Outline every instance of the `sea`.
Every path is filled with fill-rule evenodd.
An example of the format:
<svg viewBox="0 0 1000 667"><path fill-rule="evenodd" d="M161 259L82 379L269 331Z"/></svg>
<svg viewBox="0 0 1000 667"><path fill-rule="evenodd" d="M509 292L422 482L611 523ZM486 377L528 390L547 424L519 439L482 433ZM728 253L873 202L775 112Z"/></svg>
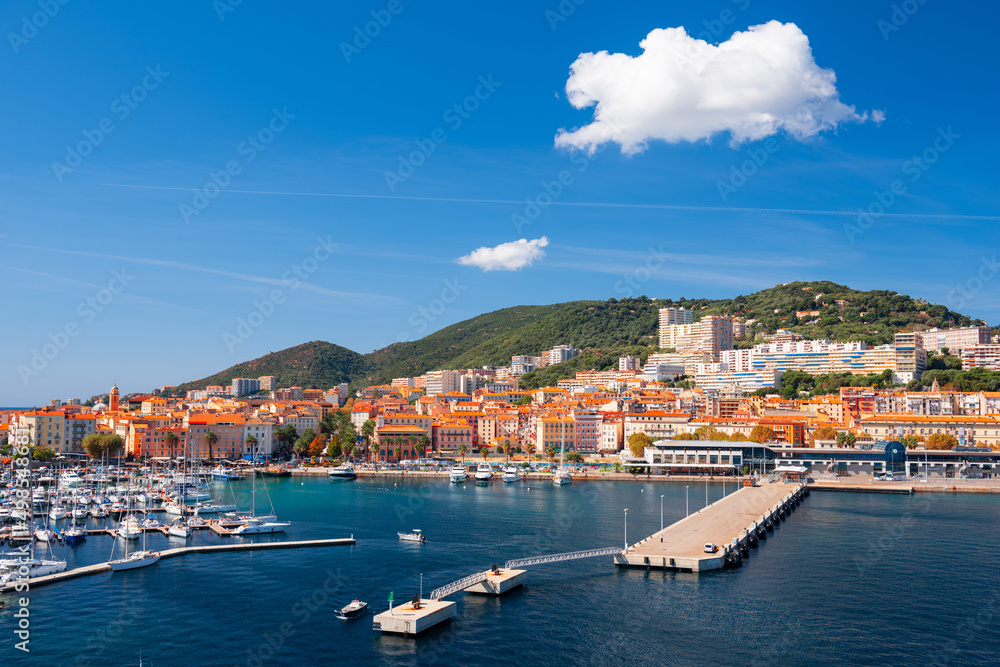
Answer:
<svg viewBox="0 0 1000 667"><path fill-rule="evenodd" d="M732 483L578 482L564 488L541 482L451 484L447 479L361 479L349 482L296 477L268 480L266 494L258 482L258 509L273 507L291 526L284 535L258 536L254 540L298 540L354 536L355 546L184 555L133 572L102 573L29 590L29 654L17 649L17 598L7 593L0 616L0 665L146 666L235 665L625 665L997 665L1000 640L1000 497L974 494L887 495L813 492L738 569L701 574L615 568L611 556L531 566L525 585L498 598L457 593L457 618L413 639L373 632L371 616L344 622L334 612L357 597L379 612L412 597L509 559L631 544L736 489ZM108 560L115 540L94 535L78 546L52 548L74 567ZM218 496L250 506L250 481L213 483ZM226 544L240 539L198 531L190 544ZM147 548L162 549L183 545L178 539L149 534ZM420 528L428 539L424 544L401 542L396 532Z"/></svg>

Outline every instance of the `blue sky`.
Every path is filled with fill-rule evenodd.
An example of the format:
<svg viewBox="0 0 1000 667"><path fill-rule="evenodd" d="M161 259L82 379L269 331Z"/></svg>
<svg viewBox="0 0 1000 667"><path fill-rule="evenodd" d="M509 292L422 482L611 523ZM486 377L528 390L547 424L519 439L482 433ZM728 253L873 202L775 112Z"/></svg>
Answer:
<svg viewBox="0 0 1000 667"><path fill-rule="evenodd" d="M587 1L503 3L340 2L281 5L202 3L51 3L48 18L36 2L6 2L0 8L2 109L0 257L5 317L0 405L29 405L104 391L116 380L125 393L183 382L300 342L321 339L364 352L502 307L632 295L729 297L794 280L829 279L862 289L896 289L996 323L1000 316L999 283L976 278L998 247L995 7L979 8L975 17L942 3L912 4L910 15L894 15L891 2L794 3L751 0L681 3ZM581 54L609 51L634 65L651 30L681 27L713 44L770 21L794 25L808 40L813 64L836 75L833 101L854 107L854 115L805 136L784 125L763 138L735 142L733 132L706 130L710 137L665 141L653 135L626 154L617 139L599 146L556 147L556 134L591 124L595 107L576 108L566 99L570 68ZM579 74L580 89L602 89L627 123L710 122L695 108L657 119L647 80L591 65ZM455 259L524 238L535 258L516 270L489 270ZM852 212L886 198L894 180L904 185L883 214L862 230ZM722 95L754 76L738 58L712 80ZM531 212L525 200L541 199L563 173L565 183L552 205ZM355 33L380 16L384 23L366 45ZM398 165L422 145L412 172ZM926 151L933 161L916 168L910 160Z"/></svg>

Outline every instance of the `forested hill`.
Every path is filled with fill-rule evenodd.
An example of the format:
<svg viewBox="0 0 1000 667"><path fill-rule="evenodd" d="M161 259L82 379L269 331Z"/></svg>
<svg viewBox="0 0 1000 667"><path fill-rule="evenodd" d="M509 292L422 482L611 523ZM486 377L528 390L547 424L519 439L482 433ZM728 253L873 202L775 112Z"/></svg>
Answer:
<svg viewBox="0 0 1000 667"><path fill-rule="evenodd" d="M180 385L178 391L214 384L227 385L233 377L277 376L280 386L327 388L347 380L354 388L387 382L394 377L416 376L433 369L450 369L509 364L511 355L523 354L538 355L557 344L569 344L586 351L580 358L535 378L539 381L568 377L585 366L608 369L621 353L644 354L657 348L658 308L667 306L691 308L696 320L708 314L723 314L757 320L749 335L737 345L752 345L759 335L787 327L810 338L829 338L839 341L864 340L872 344L890 343L898 330L974 325L983 323L941 306L886 290L861 291L826 281L791 283L730 299L655 299L644 297L598 301L579 301L537 306L518 306L487 313L436 331L416 341L399 343L363 355L327 342L313 341L236 365L202 379Z"/></svg>

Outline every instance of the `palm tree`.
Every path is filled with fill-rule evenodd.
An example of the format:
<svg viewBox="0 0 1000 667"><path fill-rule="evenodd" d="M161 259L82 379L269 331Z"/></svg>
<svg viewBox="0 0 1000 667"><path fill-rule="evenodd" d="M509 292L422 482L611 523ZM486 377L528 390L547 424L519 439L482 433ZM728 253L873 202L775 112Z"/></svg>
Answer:
<svg viewBox="0 0 1000 667"><path fill-rule="evenodd" d="M486 462L489 451L489 447L484 446L480 448L479 453L483 456L484 462Z"/></svg>
<svg viewBox="0 0 1000 667"><path fill-rule="evenodd" d="M175 452L173 451L177 444L179 440L177 435L171 431L167 433L165 437L165 441L172 456Z"/></svg>
<svg viewBox="0 0 1000 667"><path fill-rule="evenodd" d="M550 459L550 463L553 463L556 451L555 445L550 445L546 448L546 452Z"/></svg>
<svg viewBox="0 0 1000 667"><path fill-rule="evenodd" d="M421 434L418 439L421 453L427 452L432 449L432 443L429 437L425 434Z"/></svg>
<svg viewBox="0 0 1000 667"><path fill-rule="evenodd" d="M398 445L393 451L394 454L396 459L396 462L399 462L401 455L401 449Z"/></svg>
<svg viewBox="0 0 1000 667"><path fill-rule="evenodd" d="M506 463L509 464L509 459L511 451L511 445L509 440L505 440L502 448L505 454L506 459Z"/></svg>
<svg viewBox="0 0 1000 667"><path fill-rule="evenodd" d="M207 457L210 462L213 460L213 445L217 444L219 439L217 434L210 430L205 434L204 439L208 447L208 457Z"/></svg>
<svg viewBox="0 0 1000 667"><path fill-rule="evenodd" d="M465 465L465 456L467 451L467 447L464 443L459 445L458 450L462 458L463 465Z"/></svg>
<svg viewBox="0 0 1000 667"><path fill-rule="evenodd" d="M251 434L246 439L246 444L250 450L251 458L254 459L256 458L256 449L258 444L258 440L256 436Z"/></svg>

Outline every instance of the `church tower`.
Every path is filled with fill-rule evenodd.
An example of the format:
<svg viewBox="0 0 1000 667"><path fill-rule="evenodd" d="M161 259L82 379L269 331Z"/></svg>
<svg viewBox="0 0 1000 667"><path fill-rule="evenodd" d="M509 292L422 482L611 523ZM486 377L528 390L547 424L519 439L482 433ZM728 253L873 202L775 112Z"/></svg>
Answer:
<svg viewBox="0 0 1000 667"><path fill-rule="evenodd" d="M115 412L119 410L119 390L116 383L112 388L110 392L110 403L109 408L111 412Z"/></svg>

